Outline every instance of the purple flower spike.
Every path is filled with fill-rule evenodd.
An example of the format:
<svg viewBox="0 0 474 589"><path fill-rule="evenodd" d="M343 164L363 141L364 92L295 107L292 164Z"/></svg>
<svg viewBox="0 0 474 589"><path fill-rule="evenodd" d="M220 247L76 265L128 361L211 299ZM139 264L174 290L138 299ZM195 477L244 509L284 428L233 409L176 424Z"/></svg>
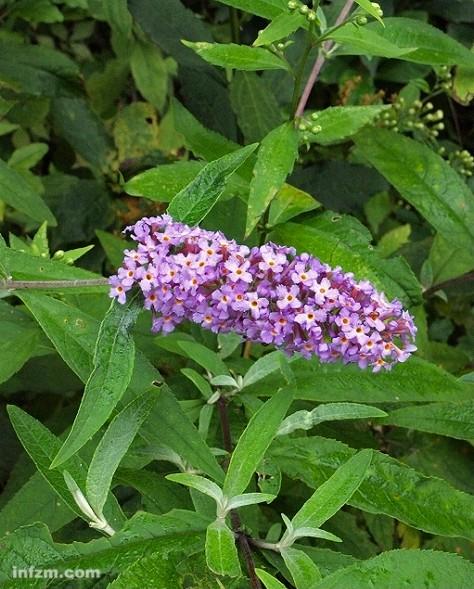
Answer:
<svg viewBox="0 0 474 589"><path fill-rule="evenodd" d="M127 292L136 286L142 290L145 308L153 312L152 331L168 333L185 320L190 320L216 333L235 332L250 340L279 347L289 354L297 352L307 358L316 354L323 363L341 360L345 363L357 363L361 369L371 366L374 372L391 368L396 362L404 362L416 348L413 344L416 330L412 317L397 300L390 302L367 281L355 281L352 273L344 273L340 267L332 268L307 253L297 255L295 249L270 243L250 249L226 238L221 232L213 232L176 222L168 215L142 219L126 230L137 243L136 250L126 250L122 268L110 280L110 296L124 304Z"/></svg>

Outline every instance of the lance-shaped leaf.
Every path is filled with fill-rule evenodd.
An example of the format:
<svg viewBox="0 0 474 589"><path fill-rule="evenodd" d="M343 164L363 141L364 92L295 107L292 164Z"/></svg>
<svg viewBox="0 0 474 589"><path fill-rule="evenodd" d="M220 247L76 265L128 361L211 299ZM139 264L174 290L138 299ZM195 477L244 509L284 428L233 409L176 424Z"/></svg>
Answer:
<svg viewBox="0 0 474 589"><path fill-rule="evenodd" d="M432 65L445 65L472 66L473 60L472 54L469 49L452 37L439 29L419 19L399 17L384 18L385 28L376 23L371 23L360 30L363 34L376 32L381 38L382 43L388 42L400 48L415 48L404 55L402 59L418 63Z"/></svg>
<svg viewBox="0 0 474 589"><path fill-rule="evenodd" d="M111 422L95 451L87 474L86 489L87 498L96 514L101 515L106 498L111 485L113 476L121 461L125 455L143 423L148 416L157 399L156 389L152 389L137 397L122 410Z"/></svg>
<svg viewBox="0 0 474 589"><path fill-rule="evenodd" d="M86 384L81 404L69 435L53 461L51 468L56 467L72 456L99 430L109 417L130 383L134 367L135 349L134 341L129 332L135 322L139 312L139 307L133 298L127 304L121 305L114 301L101 324L93 359L94 368Z"/></svg>
<svg viewBox="0 0 474 589"><path fill-rule="evenodd" d="M243 11L268 19L274 18L283 12L288 10L287 4L287 0L217 0L222 4L237 8Z"/></svg>
<svg viewBox="0 0 474 589"><path fill-rule="evenodd" d="M206 61L214 65L227 68L233 68L238 70L257 71L261 70L288 69L287 63L278 56L266 49L255 47L250 47L245 45L227 44L200 42L195 43L186 41L182 41L186 46L192 49L202 58Z"/></svg>
<svg viewBox="0 0 474 589"><path fill-rule="evenodd" d="M474 401L468 401L459 403L435 403L402 408L391 412L382 422L389 424L412 429L469 441L474 440Z"/></svg>
<svg viewBox="0 0 474 589"><path fill-rule="evenodd" d="M3 201L15 209L27 215L33 219L40 222L47 221L49 225L57 225L56 220L53 214L39 194L35 192L21 174L7 165L4 161L0 159L0 193Z"/></svg>
<svg viewBox="0 0 474 589"><path fill-rule="evenodd" d="M295 548L289 547L281 550L281 555L293 578L296 589L313 589L322 578L321 574L317 566L310 557L301 550Z"/></svg>
<svg viewBox="0 0 474 589"><path fill-rule="evenodd" d="M223 472L215 457L169 388L163 384L160 394L160 401L152 410L150 418L143 426L141 434L148 442L166 446L171 449L192 466L199 469L217 481L222 482L224 478Z"/></svg>
<svg viewBox="0 0 474 589"><path fill-rule="evenodd" d="M341 507L347 503L363 481L372 459L372 450L363 450L353 457L342 466L323 484L315 492L296 514L291 521L294 529L311 527L318 528L338 511Z"/></svg>
<svg viewBox="0 0 474 589"><path fill-rule="evenodd" d="M205 548L207 565L215 574L233 577L238 577L241 573L241 569L237 549L233 532L227 526L224 520L218 519L207 527L206 540Z"/></svg>
<svg viewBox="0 0 474 589"><path fill-rule="evenodd" d="M188 185L175 196L168 207L168 212L175 220L194 225L199 223L208 213L215 204L223 192L227 180L247 159L258 145L252 144L222 157L207 164Z"/></svg>
<svg viewBox="0 0 474 589"><path fill-rule="evenodd" d="M471 587L474 574L474 565L470 562L457 555L440 551L422 550L396 550L383 553L376 557L343 568L327 576L317 585L317 589L365 589L369 587L382 587L388 589L396 589L403 587L434 589L445 587Z"/></svg>
<svg viewBox="0 0 474 589"><path fill-rule="evenodd" d="M270 24L258 33L257 39L252 43L256 47L270 45L276 41L284 39L300 28L305 26L307 22L306 16L297 11L289 13L287 12L282 13L272 20Z"/></svg>
<svg viewBox="0 0 474 589"><path fill-rule="evenodd" d="M67 506L78 516L86 519L83 512L79 509L66 484L62 472L49 469L51 461L61 446L60 440L38 421L17 407L9 405L8 412L12 424L23 446L35 464L38 470L47 482ZM114 496L107 489L104 515L111 526L116 529L122 526L124 519L122 512ZM63 466L70 472L79 485L83 486L86 476L86 471L83 461L77 456L72 456Z"/></svg>
<svg viewBox="0 0 474 589"><path fill-rule="evenodd" d="M265 570L257 568L256 571L257 576L261 580L265 587L265 589L286 589L284 585L278 580Z"/></svg>
<svg viewBox="0 0 474 589"><path fill-rule="evenodd" d="M282 125L273 130L263 139L257 155L257 161L254 168L254 174L250 184L246 228L246 235L249 235L271 202L283 185L287 177L292 170L298 154L298 135L293 122Z"/></svg>
<svg viewBox="0 0 474 589"><path fill-rule="evenodd" d="M213 498L218 504L221 503L224 497L221 488L213 482L201 476L187 473L168 474L166 478L169 480L183 485L197 490Z"/></svg>
<svg viewBox="0 0 474 589"><path fill-rule="evenodd" d="M315 408L311 411L302 410L288 416L282 423L277 434L279 436L288 434L299 429L308 430L318 424L326 421L330 421L350 419L356 419L379 418L387 416L387 413L375 407L354 403L329 403Z"/></svg>
<svg viewBox="0 0 474 589"><path fill-rule="evenodd" d="M292 401L292 393L287 389L282 389L269 400L253 415L241 436L233 453L226 475L224 485L224 494L230 498L241 494L245 490L268 448L273 440L280 425Z"/></svg>
<svg viewBox="0 0 474 589"><path fill-rule="evenodd" d="M379 452L374 452L373 460L365 478L359 489L348 502L352 506L373 513L388 515L411 526L436 535L465 538L474 541L474 496L456 489L447 482L439 478L426 476L420 472L393 458ZM338 441L317 436L303 438L283 438L272 446L271 457L289 477L301 480L309 487L315 489L325 481L357 451Z"/></svg>
<svg viewBox="0 0 474 589"><path fill-rule="evenodd" d="M370 0L355 0L355 2L369 14L375 18L381 23L383 24L382 18L381 17L378 11L378 7L377 9Z"/></svg>
<svg viewBox="0 0 474 589"><path fill-rule="evenodd" d="M400 193L430 223L454 246L464 248L474 256L474 200L472 192L467 185L449 164L430 148L412 139L389 130L372 128L364 130L355 139L358 154L370 162Z"/></svg>

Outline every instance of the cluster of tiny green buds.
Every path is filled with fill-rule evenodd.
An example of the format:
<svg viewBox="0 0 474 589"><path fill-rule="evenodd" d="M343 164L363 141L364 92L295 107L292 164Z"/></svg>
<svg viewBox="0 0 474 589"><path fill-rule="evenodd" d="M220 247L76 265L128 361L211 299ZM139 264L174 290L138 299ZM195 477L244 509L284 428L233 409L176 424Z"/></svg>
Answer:
<svg viewBox="0 0 474 589"><path fill-rule="evenodd" d="M443 145L438 151L439 155L445 157L453 168L460 174L467 177L471 177L473 175L474 167L474 158L469 151L465 150L456 150L452 151L448 154L446 149Z"/></svg>
<svg viewBox="0 0 474 589"><path fill-rule="evenodd" d="M371 2L371 5L372 7L380 18L382 18L384 14L382 9L379 3L375 2Z"/></svg>
<svg viewBox="0 0 474 589"><path fill-rule="evenodd" d="M438 73L438 85L443 91L450 92L452 89L452 74L449 66L444 65L439 68Z"/></svg>
<svg viewBox="0 0 474 589"><path fill-rule="evenodd" d="M431 140L436 140L440 131L444 130L445 126L443 121L444 115L443 111L439 109L435 111L432 102L424 103L418 99L408 105L403 97L396 97L391 109L384 112L381 116L380 122L381 126L385 127L397 132L411 132L415 134L420 134Z"/></svg>
<svg viewBox="0 0 474 589"><path fill-rule="evenodd" d="M315 135L322 131L322 127L316 122L319 118L319 114L317 112L313 112L309 117L303 118L300 121L298 125L298 130L302 133L301 137L303 142L308 144L311 140L311 134Z"/></svg>
<svg viewBox="0 0 474 589"><path fill-rule="evenodd" d="M384 14L382 9L379 3L375 2L370 2L373 12L364 14L356 13L351 21L358 26L362 26L367 24L368 22L367 14L374 17L374 12L380 18L382 18Z"/></svg>
<svg viewBox="0 0 474 589"><path fill-rule="evenodd" d="M312 23L317 21L317 15L315 11L309 8L310 7L303 3L298 0L289 0L288 5L287 3L288 8L292 11L299 11L303 15L305 15L308 22Z"/></svg>

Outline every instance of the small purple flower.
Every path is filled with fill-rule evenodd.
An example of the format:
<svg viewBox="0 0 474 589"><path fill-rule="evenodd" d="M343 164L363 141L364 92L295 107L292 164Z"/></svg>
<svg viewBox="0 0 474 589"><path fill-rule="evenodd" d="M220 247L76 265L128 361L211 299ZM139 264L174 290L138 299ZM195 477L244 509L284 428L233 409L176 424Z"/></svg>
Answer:
<svg viewBox="0 0 474 589"><path fill-rule="evenodd" d="M274 345L283 349L289 354L298 353L307 358L316 355L324 362L356 363L361 368L371 367L374 372L391 368L396 362L404 362L417 348L412 344L417 331L411 316L398 301L389 301L367 281L356 281L352 273L344 273L340 267L332 268L306 253L298 255L294 249L270 243L252 249L228 239L221 232L212 232L178 223L167 215L142 219L127 230L137 244L136 249L125 250L123 266L110 279L110 296L124 304L126 300L126 293L135 287L142 291L145 308L151 310L153 317L152 331L168 333L185 320L190 320L216 333L233 331L251 340Z"/></svg>

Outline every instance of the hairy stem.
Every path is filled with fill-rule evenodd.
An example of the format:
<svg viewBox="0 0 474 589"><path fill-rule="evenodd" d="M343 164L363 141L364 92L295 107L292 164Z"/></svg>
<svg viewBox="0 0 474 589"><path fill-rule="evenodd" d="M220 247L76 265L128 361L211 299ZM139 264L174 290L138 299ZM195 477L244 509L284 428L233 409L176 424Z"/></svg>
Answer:
<svg viewBox="0 0 474 589"><path fill-rule="evenodd" d="M247 537L241 530L242 524L238 514L234 509L230 514L233 531L235 532L241 552L244 558L250 582L251 589L262 589L261 584L256 574L252 551ZM221 397L217 403L220 419L224 447L227 452L231 453L233 449L228 412L227 401Z"/></svg>
<svg viewBox="0 0 474 589"><path fill-rule="evenodd" d="M295 112L295 118L302 116L314 86L319 76L321 70L326 60L325 54L334 46L334 41L328 41L323 44L322 50L319 53L306 84ZM347 0L336 20L335 26L338 26L344 22L349 14L355 0Z"/></svg>
<svg viewBox="0 0 474 589"><path fill-rule="evenodd" d="M108 278L101 278L97 279L71 280L11 280L13 279L0 280L0 290L42 289L58 289L84 287L107 286L108 282Z"/></svg>

